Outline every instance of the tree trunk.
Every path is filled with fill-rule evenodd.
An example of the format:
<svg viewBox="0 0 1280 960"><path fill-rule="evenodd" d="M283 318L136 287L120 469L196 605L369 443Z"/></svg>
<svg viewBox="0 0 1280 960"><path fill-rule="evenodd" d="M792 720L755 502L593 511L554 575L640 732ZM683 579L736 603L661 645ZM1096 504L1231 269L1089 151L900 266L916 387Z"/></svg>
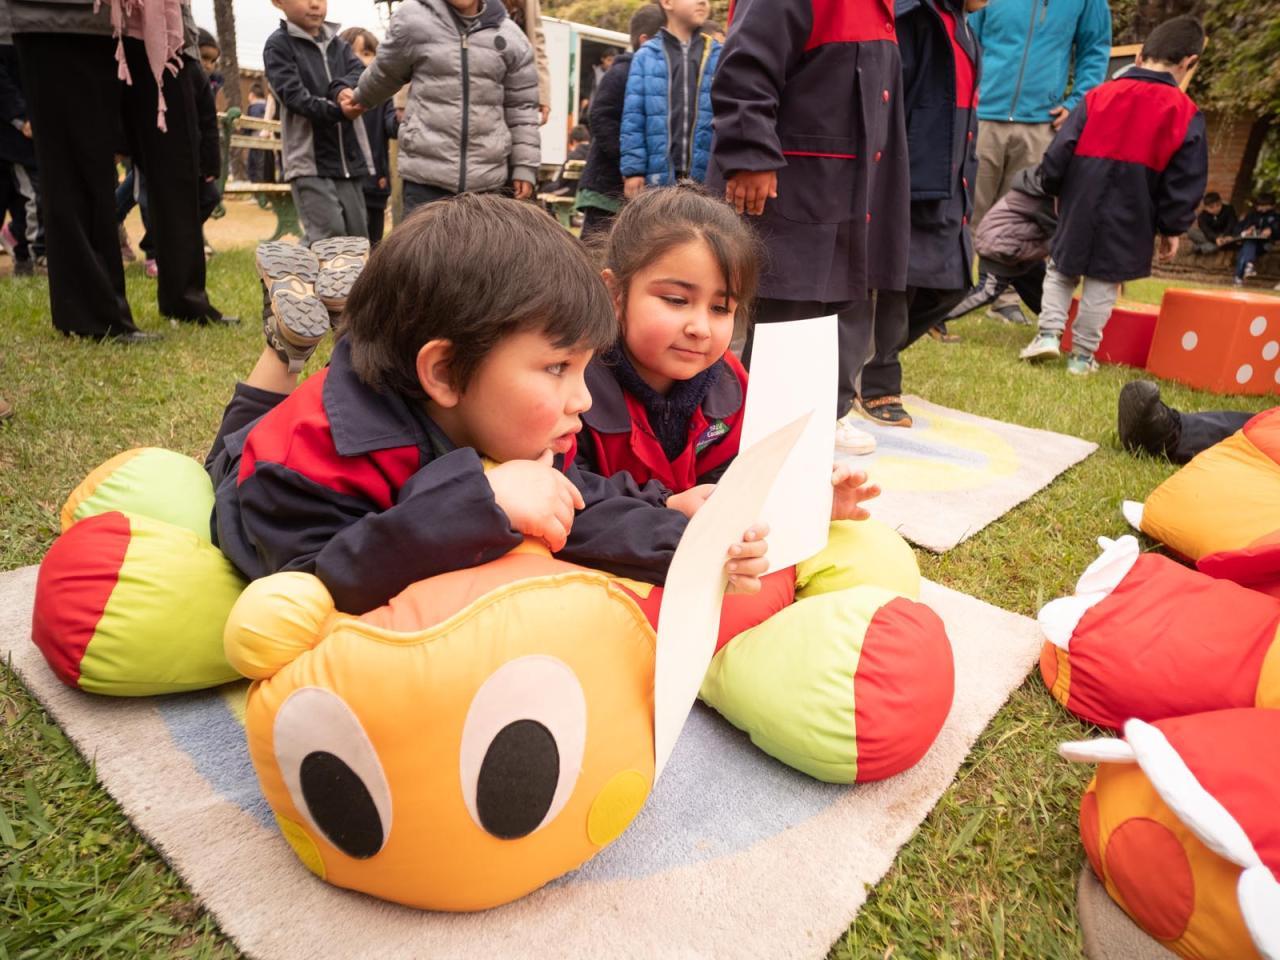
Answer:
<svg viewBox="0 0 1280 960"><path fill-rule="evenodd" d="M1253 176L1255 168L1272 122L1271 117L1260 117L1253 123L1233 188L1231 198L1237 209L1247 208L1247 203L1253 192L1254 181Z"/></svg>
<svg viewBox="0 0 1280 960"><path fill-rule="evenodd" d="M225 82L223 90L227 105L242 108L241 95L240 73L237 54L235 21L232 0L213 0L217 34Z"/></svg>

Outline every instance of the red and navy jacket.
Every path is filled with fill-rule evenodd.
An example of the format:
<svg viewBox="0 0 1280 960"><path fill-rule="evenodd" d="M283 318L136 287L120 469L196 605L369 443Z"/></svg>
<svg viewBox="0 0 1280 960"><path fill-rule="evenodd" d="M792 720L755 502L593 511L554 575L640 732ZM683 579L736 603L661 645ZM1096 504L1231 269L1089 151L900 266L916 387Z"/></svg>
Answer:
<svg viewBox="0 0 1280 960"><path fill-rule="evenodd" d="M643 403L620 383L612 366L599 357L593 358L586 371L586 380L593 406L583 415L584 431L577 448L577 464L585 470L608 477L629 475L639 485L655 480L675 494L699 484L717 482L739 450L747 377L744 367L730 352L715 364L723 369L689 420L686 446L675 459L668 458L652 426Z"/></svg>
<svg viewBox="0 0 1280 960"><path fill-rule="evenodd" d="M865 299L871 289L904 290L908 263L910 182L902 96L902 69L895 27L894 0L737 0L712 90L714 137L707 183L712 193L721 193L727 175L741 171L776 170L778 197L766 202L762 216L749 218L769 251L758 293L765 298L831 303Z"/></svg>
<svg viewBox="0 0 1280 960"><path fill-rule="evenodd" d="M1205 121L1193 101L1183 93L1169 73L1134 67L1120 78L1090 90L1056 135L1039 167L1045 192L1060 198L1059 225L1050 251L1057 271L1068 276L1086 276L1103 281L1122 282L1150 275L1153 242L1156 235L1177 236L1189 229L1206 186L1208 165Z"/></svg>
<svg viewBox="0 0 1280 960"><path fill-rule="evenodd" d="M357 615L384 603L409 584L444 572L476 566L500 557L523 541L495 500L477 451L454 446L420 406L399 395L375 392L356 378L346 342L338 341L329 368L311 377L267 414L223 439L223 450L210 466L216 492L213 522L214 540L239 571L252 580L284 569L312 572L325 583L339 610ZM679 511L664 509L667 492L655 483L640 489L627 475L608 479L582 471L572 462L562 468L582 494L586 508L577 512L562 560L661 585L687 521Z"/></svg>

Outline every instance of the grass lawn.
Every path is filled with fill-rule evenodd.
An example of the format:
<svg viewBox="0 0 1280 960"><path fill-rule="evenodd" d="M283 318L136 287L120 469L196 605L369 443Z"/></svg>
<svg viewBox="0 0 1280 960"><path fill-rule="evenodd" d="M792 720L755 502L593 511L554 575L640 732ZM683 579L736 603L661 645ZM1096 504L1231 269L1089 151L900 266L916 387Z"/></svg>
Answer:
<svg viewBox="0 0 1280 960"><path fill-rule="evenodd" d="M1074 879L1084 858L1076 833L1076 804L1089 772L1057 759L1055 744L1093 732L1058 709L1034 674L994 719L946 794L871 897L852 928L832 947L832 957L1073 957L1080 952L1074 909ZM17 405L18 417L0 433L0 571L38 562L57 532L57 512L65 496L94 465L131 446L159 445L200 457L213 437L224 401L261 350L257 287L249 249L220 254L210 265L209 288L218 307L247 318L239 329L166 328L156 313L153 286L137 265L128 271L130 299L141 327L166 330L164 343L134 349L67 341L52 331L43 279L0 280L0 315L7 319L0 361L0 395ZM94 773L7 669L0 669L0 958L120 956L223 957L237 952L95 781ZM924 341L904 356L908 390L962 410L1096 440L1101 450L1032 499L945 556L918 554L926 576L1002 607L1032 616L1040 604L1067 591L1096 552L1094 537L1125 532L1118 505L1123 498L1140 498L1173 470L1167 463L1130 457L1119 449L1114 430L1115 394L1134 371L1107 367L1087 381L1069 378L1061 368L1031 369L1015 359L1032 331L974 319L953 325L965 340L953 346ZM1268 398L1221 398L1170 385L1165 397L1178 407L1264 409ZM1149 280L1128 286L1127 297L1157 303L1165 284Z"/></svg>

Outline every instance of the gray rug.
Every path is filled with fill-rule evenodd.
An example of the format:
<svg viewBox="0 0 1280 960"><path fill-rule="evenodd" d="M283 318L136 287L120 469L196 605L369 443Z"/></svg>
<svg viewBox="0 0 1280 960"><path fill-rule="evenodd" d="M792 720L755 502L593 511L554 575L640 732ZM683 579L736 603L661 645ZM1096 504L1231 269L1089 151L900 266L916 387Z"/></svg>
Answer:
<svg viewBox="0 0 1280 960"><path fill-rule="evenodd" d="M323 884L300 864L275 828L252 771L238 715L244 684L196 694L139 700L100 698L64 687L50 672L29 637L35 567L0 575L0 658L6 659L84 755L95 759L97 775L131 820L174 868L242 951L263 960L301 960L323 954L350 958L469 957L701 957L822 958L850 924L873 886L951 782L976 738L1035 663L1042 638L1035 622L930 583L922 597L945 621L955 650L957 691L953 709L936 744L916 767L888 781L851 788L821 784L776 763L708 709L696 708L651 799L627 833L584 867L516 903L479 914L452 915L414 911Z"/></svg>
<svg viewBox="0 0 1280 960"><path fill-rule="evenodd" d="M1089 456L1098 446L1082 439L985 418L939 406L911 395L902 398L915 423L908 429L878 425L861 417L856 424L875 436L878 446L874 454L853 458L884 489L881 497L866 504L874 517L896 528L904 537L925 548L940 553L948 551L1051 483L1060 473Z"/></svg>

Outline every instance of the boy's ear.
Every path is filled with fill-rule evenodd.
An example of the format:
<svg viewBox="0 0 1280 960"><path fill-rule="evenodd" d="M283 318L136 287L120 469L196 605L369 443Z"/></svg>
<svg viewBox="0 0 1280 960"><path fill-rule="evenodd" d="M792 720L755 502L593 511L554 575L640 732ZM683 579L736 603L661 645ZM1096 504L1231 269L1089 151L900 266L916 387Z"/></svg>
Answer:
<svg viewBox="0 0 1280 960"><path fill-rule="evenodd" d="M433 339L422 346L417 355L415 365L419 384L430 399L441 407L450 408L456 405L461 397L461 393L454 388L452 375L451 364L453 346L451 341L444 339Z"/></svg>
<svg viewBox="0 0 1280 960"><path fill-rule="evenodd" d="M610 268L606 268L601 271L601 276L609 292L614 308L616 317L621 324L624 315L622 291L622 286L614 272Z"/></svg>

